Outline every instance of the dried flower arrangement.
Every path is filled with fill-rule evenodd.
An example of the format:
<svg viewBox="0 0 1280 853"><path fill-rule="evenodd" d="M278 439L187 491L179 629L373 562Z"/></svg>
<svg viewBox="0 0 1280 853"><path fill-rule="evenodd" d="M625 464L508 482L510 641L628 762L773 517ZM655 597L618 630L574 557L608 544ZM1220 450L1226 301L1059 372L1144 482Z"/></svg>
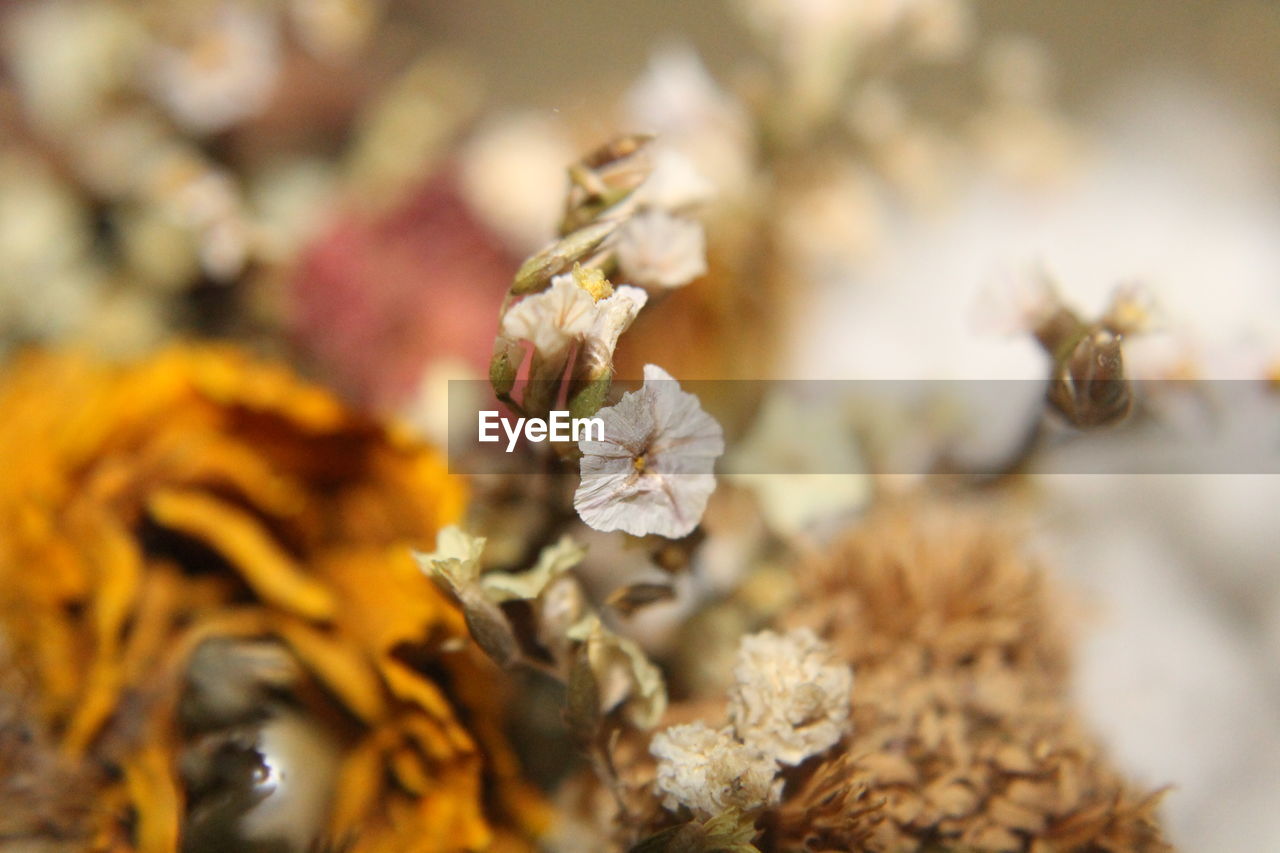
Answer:
<svg viewBox="0 0 1280 853"><path fill-rule="evenodd" d="M1042 357L1038 398L990 463L967 462L945 404L849 403L830 390L751 382L777 373L783 330L825 308L812 294L865 262L904 211L942 210L964 162L1037 187L1064 179L1077 153L1075 130L1057 114L1047 56L1030 40L981 41L965 0L728 0L756 55L722 88L690 49L661 52L623 99L613 140L539 116L483 116L478 83L465 67L417 42L413 5L390 0L202 1L15 3L0 82L0 119L16 106L14 132L0 131L0 558L0 850L317 853L549 849L681 853L862 850L872 853L1156 853L1172 849L1160 816L1164 791L1130 782L1073 703L1071 601L1007 521L1035 501L1036 467L1053 452L1158 420L1133 377L1132 344L1156 326L1146 291L1125 285L1095 314L1038 266L975 307L984 326L1020 338ZM456 437L472 412L548 425L557 413L601 427L571 438L510 430L504 468ZM912 86L939 68L975 91L938 110ZM232 339L218 344L183 341L194 331ZM838 352L815 375L844 375Z"/></svg>

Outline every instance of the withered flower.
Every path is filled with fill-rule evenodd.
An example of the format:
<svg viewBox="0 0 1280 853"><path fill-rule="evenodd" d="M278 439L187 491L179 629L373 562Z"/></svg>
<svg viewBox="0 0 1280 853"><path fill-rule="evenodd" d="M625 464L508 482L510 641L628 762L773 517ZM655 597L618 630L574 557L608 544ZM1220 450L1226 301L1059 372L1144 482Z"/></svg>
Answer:
<svg viewBox="0 0 1280 853"><path fill-rule="evenodd" d="M1153 813L1159 796L1133 790L1112 767L1071 710L1068 691L1069 654L1054 593L1014 539L992 519L928 504L884 509L799 571L803 602L787 621L812 626L855 668L858 680L853 696L853 735L841 757L816 768L809 783L824 792L836 778L859 805L882 798L884 806L863 818L867 850L912 850L934 842L943 848L1000 851L1167 850ZM803 816L817 801L800 795L784 805L774 830L782 837L842 839L854 830L840 825L847 815L832 814L829 821Z"/></svg>
<svg viewBox="0 0 1280 853"><path fill-rule="evenodd" d="M664 796L664 805L671 811L685 805L701 816L714 816L733 808L752 810L776 800L781 786L775 783L776 766L772 759L757 749L738 740L728 728L714 730L701 721L669 727L654 736L650 750L658 760L656 787Z"/></svg>
<svg viewBox="0 0 1280 853"><path fill-rule="evenodd" d="M646 364L642 389L625 394L616 405L599 410L605 433L600 440L582 440L581 481L574 498L574 506L585 523L600 531L621 530L636 536L656 534L676 539L688 535L698 525L715 485L714 462L724 451L723 429L703 410L696 396L681 390L678 383L660 367Z"/></svg>
<svg viewBox="0 0 1280 853"><path fill-rule="evenodd" d="M1056 617L1063 609L1012 538L989 519L952 508L913 504L880 509L821 555L796 568L802 598L781 620L784 626L811 627L856 674L848 733L830 750L782 773L782 799L756 816L756 844L761 850L992 851L1022 852L1169 851L1154 814L1160 795L1135 790L1114 770L1069 707L1067 646ZM619 820L629 837L651 838L678 819L658 806L669 789L639 743L621 744L616 755L620 776L632 785ZM667 720L676 723L723 719L724 705L704 701L673 706Z"/></svg>
<svg viewBox="0 0 1280 853"><path fill-rule="evenodd" d="M523 787L502 736L492 667L466 638L462 615L413 564L410 548L430 546L439 527L459 517L466 494L437 453L342 407L331 395L229 348L175 348L135 367L108 366L73 355L35 355L19 361L0 384L0 464L0 627L31 679L36 717L66 755L106 771L92 815L99 849L153 851L212 849L193 826L216 805L204 782L270 774L275 751L318 742L337 745L337 770L327 784L326 825L310 828L311 844L354 851L487 849L526 849L545 817L540 801ZM270 823L255 807L291 814L288 784L243 796L244 808L227 816L233 833ZM246 760L216 773L229 751Z"/></svg>

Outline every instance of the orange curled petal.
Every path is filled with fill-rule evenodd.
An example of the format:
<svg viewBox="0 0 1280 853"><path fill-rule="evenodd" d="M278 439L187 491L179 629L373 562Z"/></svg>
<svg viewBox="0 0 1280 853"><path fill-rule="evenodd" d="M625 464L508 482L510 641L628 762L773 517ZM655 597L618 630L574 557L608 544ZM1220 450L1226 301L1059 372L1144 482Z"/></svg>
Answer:
<svg viewBox="0 0 1280 853"><path fill-rule="evenodd" d="M406 701L412 702L434 718L443 722L452 722L455 717L447 699L438 686L421 676L399 661L388 658L382 661L380 668L393 694ZM448 725L446 731L458 749L465 751L474 750L474 744L457 725Z"/></svg>
<svg viewBox="0 0 1280 853"><path fill-rule="evenodd" d="M146 670L160 654L176 611L183 580L177 568L167 564L159 564L152 567L142 585L133 624L122 650L122 670L126 681L136 681L146 675Z"/></svg>
<svg viewBox="0 0 1280 853"><path fill-rule="evenodd" d="M227 486L235 490L258 511L282 518L294 516L306 505L307 495L301 483L275 470L269 459L262 455L252 446L228 439L209 430L195 431L184 424L178 428L159 432L149 444L142 462L143 466L154 466L161 480L186 487L195 484Z"/></svg>
<svg viewBox="0 0 1280 853"><path fill-rule="evenodd" d="M456 755L455 746L445 733L440 723L425 714L412 714L399 722L408 737L412 739L419 749L430 760L437 763L442 763L451 759Z"/></svg>
<svg viewBox="0 0 1280 853"><path fill-rule="evenodd" d="M317 387L300 384L288 370L275 365L253 362L231 349L210 348L187 354L192 384L199 393L216 403L279 414L304 430L321 433L338 429L349 420L347 413L332 394Z"/></svg>
<svg viewBox="0 0 1280 853"><path fill-rule="evenodd" d="M346 707L367 723L376 722L386 714L386 707L382 686L367 658L350 644L326 635L299 620L285 618L275 629L289 645L304 665L313 672L322 684L336 694Z"/></svg>
<svg viewBox="0 0 1280 853"><path fill-rule="evenodd" d="M367 737L346 755L335 789L334 808L329 828L335 843L344 844L357 833L382 797L385 774L385 768L383 760L384 738L375 733Z"/></svg>
<svg viewBox="0 0 1280 853"><path fill-rule="evenodd" d="M136 853L172 853L178 849L180 818L182 811L181 799L167 758L168 752L162 744L152 743L130 756L123 765L125 782L132 802L144 807L138 809L136 829Z"/></svg>
<svg viewBox="0 0 1280 853"><path fill-rule="evenodd" d="M219 551L263 600L308 619L328 620L334 615L336 604L330 590L321 583L307 576L251 515L219 499L203 493L166 489L151 495L147 502L148 511L159 524L198 539Z"/></svg>
<svg viewBox="0 0 1280 853"><path fill-rule="evenodd" d="M390 756L390 765L397 782L412 795L420 797L428 793L431 789L433 780L425 767L422 755L410 745L401 745L393 750Z"/></svg>
<svg viewBox="0 0 1280 853"><path fill-rule="evenodd" d="M85 558L94 569L95 581L92 615L95 649L84 693L70 721L63 745L73 755L79 755L110 716L117 700L122 682L120 647L123 626L135 603L142 574L142 558L135 544L119 522L98 511L89 510L82 515Z"/></svg>

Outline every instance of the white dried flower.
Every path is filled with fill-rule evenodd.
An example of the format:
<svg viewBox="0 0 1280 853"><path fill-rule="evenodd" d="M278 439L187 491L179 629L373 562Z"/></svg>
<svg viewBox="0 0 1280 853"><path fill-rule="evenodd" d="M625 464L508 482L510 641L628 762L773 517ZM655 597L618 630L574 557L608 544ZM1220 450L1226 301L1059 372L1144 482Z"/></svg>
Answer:
<svg viewBox="0 0 1280 853"><path fill-rule="evenodd" d="M366 47L382 18L383 4L375 0L291 0L288 9L294 30L303 46L313 55L326 60L350 60L360 50Z"/></svg>
<svg viewBox="0 0 1280 853"><path fill-rule="evenodd" d="M613 295L600 300L596 305L596 314L591 327L583 341L583 357L592 372L612 367L612 357L621 334L627 330L648 299L648 295L642 288L623 285L615 289Z"/></svg>
<svg viewBox="0 0 1280 853"><path fill-rule="evenodd" d="M658 144L653 150L651 172L637 191L637 199L642 206L674 212L706 203L714 195L715 187L711 182L688 157L670 146Z"/></svg>
<svg viewBox="0 0 1280 853"><path fill-rule="evenodd" d="M673 726L654 736L650 746L650 753L658 759L656 789L663 795L665 807L673 811L684 805L701 817L718 815L731 808L748 811L777 802L781 786L775 763L759 751L736 740L728 729L713 730L700 721L690 724Z"/></svg>
<svg viewBox="0 0 1280 853"><path fill-rule="evenodd" d="M562 215L565 180L564 164L574 159L573 148L561 124L538 112L528 111L497 116L485 122L465 144L461 153L458 175L462 194L469 206L513 248L523 253L532 252L554 237L558 221Z"/></svg>
<svg viewBox="0 0 1280 853"><path fill-rule="evenodd" d="M6 4L0 38L7 70L11 76L25 114L44 129L63 132L86 127L103 113L113 96L129 86L139 50L145 45L146 35L139 17L127 5L101 1L77 2L70 0L45 0L39 3Z"/></svg>
<svg viewBox="0 0 1280 853"><path fill-rule="evenodd" d="M252 249L252 229L238 185L231 173L204 157L199 151L184 144L156 151L155 159L141 176L142 189L164 214L191 232L196 239L199 259L207 274L220 281L229 281L242 270Z"/></svg>
<svg viewBox="0 0 1280 853"><path fill-rule="evenodd" d="M575 566L585 557L586 550L566 534L557 542L543 548L534 566L528 570L517 572L490 572L482 576L481 586L489 598L498 603L513 600L536 600L555 579Z"/></svg>
<svg viewBox="0 0 1280 853"><path fill-rule="evenodd" d="M281 64L279 40L274 20L265 13L240 4L227 3L215 8L188 45L158 45L151 70L150 87L176 121L194 132L209 133L225 129L261 111L268 103L275 89Z"/></svg>
<svg viewBox="0 0 1280 853"><path fill-rule="evenodd" d="M765 520L774 531L793 536L814 523L852 513L865 505L871 496L871 484L850 426L833 404L774 391L765 401L752 427L735 448L724 466L732 481L755 491Z"/></svg>
<svg viewBox="0 0 1280 853"><path fill-rule="evenodd" d="M514 339L530 341L538 352L547 358L563 354L574 342L584 342L594 352L611 357L619 337L647 301L647 295L642 289L625 285L614 289L611 295L600 296L601 292L593 293L582 286L572 273L554 277L548 289L527 297L507 311L502 320L502 333Z"/></svg>
<svg viewBox="0 0 1280 853"><path fill-rule="evenodd" d="M455 525L448 525L440 530L437 536L436 551L429 553L414 553L419 566L425 573L438 579L457 593L478 581L481 571L480 562L486 542L486 538L473 536Z"/></svg>
<svg viewBox="0 0 1280 853"><path fill-rule="evenodd" d="M655 534L680 539L695 528L715 487L714 462L724 451L723 433L719 424L701 409L697 397L681 390L679 384L658 365L645 365L643 388L627 394L614 406L601 409L597 415L604 421L603 440L582 440L581 481L574 498L574 507L588 526L605 532L619 530L638 536Z"/></svg>
<svg viewBox="0 0 1280 853"><path fill-rule="evenodd" d="M651 209L639 213L621 227L618 237L617 256L619 265L624 277L641 285L671 288L683 286L707 272L705 235L702 225L697 221L672 215L662 210Z"/></svg>
<svg viewBox="0 0 1280 853"><path fill-rule="evenodd" d="M627 94L628 118L639 129L664 135L678 135L707 125L725 122L726 115L736 112L736 107L729 95L722 90L710 74L696 52L686 45L674 45L657 52L645 72Z"/></svg>
<svg viewBox="0 0 1280 853"><path fill-rule="evenodd" d="M834 745L848 729L853 675L848 666L834 662L830 648L809 629L801 628L782 635L769 631L747 636L741 640L734 672L736 683L730 693L730 719L739 739L783 764L796 765Z"/></svg>

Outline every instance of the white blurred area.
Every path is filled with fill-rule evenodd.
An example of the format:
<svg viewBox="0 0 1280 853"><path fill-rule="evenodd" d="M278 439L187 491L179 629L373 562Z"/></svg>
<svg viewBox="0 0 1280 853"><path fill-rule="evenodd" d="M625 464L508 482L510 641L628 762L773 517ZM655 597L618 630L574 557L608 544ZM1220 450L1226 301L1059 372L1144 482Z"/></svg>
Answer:
<svg viewBox="0 0 1280 853"><path fill-rule="evenodd" d="M1129 351L1134 372L1159 376L1188 368L1202 378L1260 377L1280 361L1280 190L1275 125L1211 86L1144 75L1116 87L1089 113L1086 152L1070 176L1052 189L1023 190L990 176L977 176L944 209L924 215L895 212L877 254L822 281L796 326L783 375L796 378L994 379L1042 377L1045 360L1027 336L1011 339L977 333L973 306L988 283L1037 260L1054 273L1066 300L1087 315L1100 313L1114 285L1138 280L1155 296L1163 330ZM1077 690L1083 709L1124 767L1143 783L1174 786L1164 805L1174 841L1183 849L1230 853L1280 850L1280 548L1280 476L1045 476L1040 479L1033 513L1047 562L1084 596L1089 617L1080 627Z"/></svg>

